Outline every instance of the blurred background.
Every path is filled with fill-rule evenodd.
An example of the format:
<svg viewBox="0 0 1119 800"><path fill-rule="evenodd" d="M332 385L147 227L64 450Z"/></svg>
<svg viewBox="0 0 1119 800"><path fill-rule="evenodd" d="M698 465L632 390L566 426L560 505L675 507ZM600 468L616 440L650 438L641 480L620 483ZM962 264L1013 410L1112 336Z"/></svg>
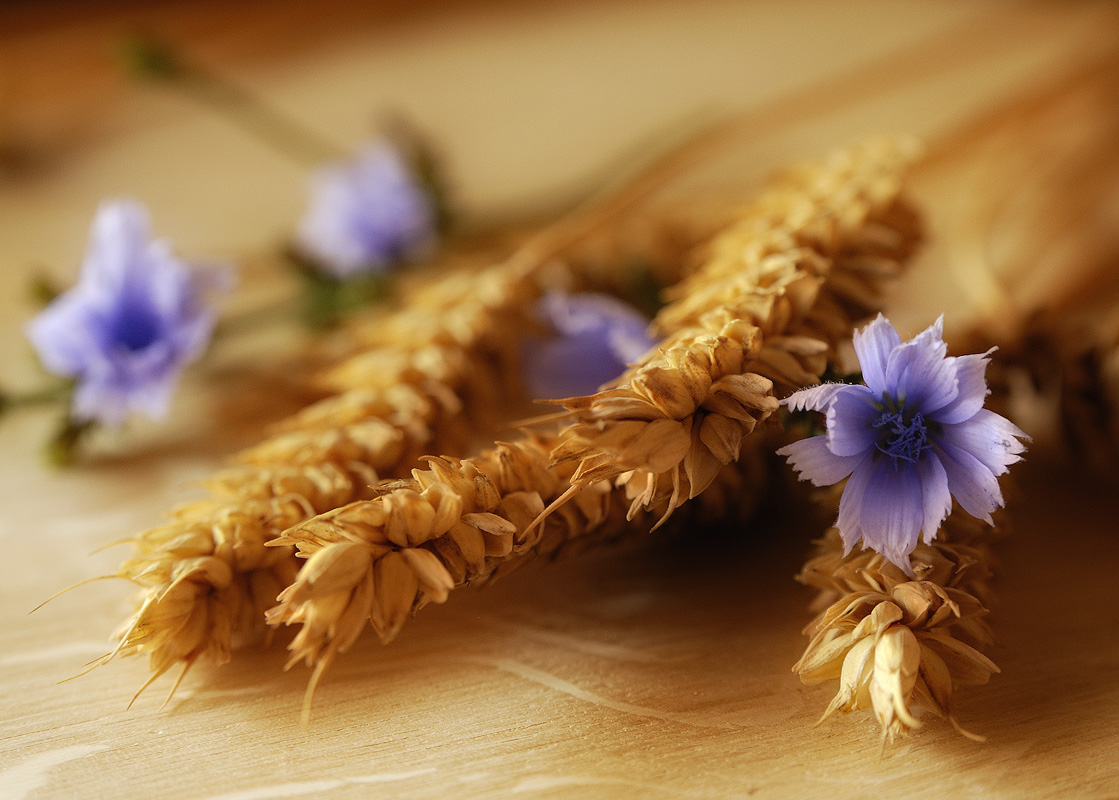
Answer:
<svg viewBox="0 0 1119 800"><path fill-rule="evenodd" d="M126 38L138 32L159 38L200 68L226 79L345 153L372 136L385 119L403 117L429 138L444 158L457 204L469 221L553 212L718 120L757 112L759 123L692 175L707 190L722 184L738 191L791 158L809 158L868 134L911 134L932 142L1023 94L1083 67L1114 46L1116 23L1111 3L892 2L885 0L830 2L530 2L250 2L234 4L186 0L177 2L16 2L0 10L0 270L7 278L35 264L49 266L61 279L73 275L94 207L103 197L133 195L150 205L157 229L189 254L243 254L266 249L289 233L305 202L308 167L285 157L182 93L128 74L122 52ZM11 356L11 337L5 336L0 355ZM19 313L5 304L5 319Z"/></svg>
<svg viewBox="0 0 1119 800"><path fill-rule="evenodd" d="M866 134L903 133L932 138L1000 100L1090 58L1111 21L1108 4L853 1L838 9L829 2L497 2L246 3L183 2L8 3L1 12L0 89L0 255L6 273L35 258L71 270L93 208L105 196L132 194L150 204L159 229L192 252L234 251L257 247L286 234L305 199L306 171L173 90L134 79L122 67L122 43L137 30L163 39L199 66L225 77L345 151L368 138L385 115L401 115L429 136L445 156L458 199L468 215L498 215L538 203L545 208L589 190L620 165L646 158L712 121L756 108L861 69L860 75L802 106L797 115L743 140L716 167L726 182L741 183L794 157L808 157Z"/></svg>
<svg viewBox="0 0 1119 800"><path fill-rule="evenodd" d="M234 118L165 82L143 79L127 69L126 45L138 35L166 44L179 57L305 130L329 154L348 155L393 120L404 120L426 137L441 157L455 206L467 228L550 218L714 124L736 119L738 127L667 189L689 203L716 196L725 205L748 197L761 178L790 160L815 158L860 138L882 134L917 136L931 153L913 181L932 233L918 265L896 290L889 308L903 330L914 331L948 308L947 329L971 340L977 326L998 340L1022 337L1021 324L1041 305L1116 297L1107 260L1116 253L1117 45L1119 14L1112 3L896 2L889 0L758 2L367 2L34 2L6 4L0 14L0 274L6 290L0 298L0 360L14 382L32 378L19 327L34 312L22 287L37 269L66 286L76 271L94 209L104 197L131 196L149 204L156 230L186 255L237 261L244 296L288 278L263 256L288 239L307 201L308 178L317 158L293 158L246 131Z"/></svg>

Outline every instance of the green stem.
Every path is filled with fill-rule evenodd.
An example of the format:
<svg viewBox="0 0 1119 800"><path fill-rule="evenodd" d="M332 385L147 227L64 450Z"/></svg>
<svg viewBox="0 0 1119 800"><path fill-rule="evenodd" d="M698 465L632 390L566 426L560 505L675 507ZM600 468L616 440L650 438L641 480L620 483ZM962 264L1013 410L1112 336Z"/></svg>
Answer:
<svg viewBox="0 0 1119 800"><path fill-rule="evenodd" d="M303 165L318 166L325 162L344 158L347 154L344 150L323 139L266 104L249 92L215 75L190 66L176 85L197 101L225 117L279 152Z"/></svg>
<svg viewBox="0 0 1119 800"><path fill-rule="evenodd" d="M124 44L123 54L131 71L143 77L161 81L173 87L237 125L277 151L303 165L317 166L327 161L343 159L347 154L346 150L325 139L264 102L251 92L184 59L170 44L141 34L129 37Z"/></svg>
<svg viewBox="0 0 1119 800"><path fill-rule="evenodd" d="M229 337L294 318L300 313L300 305L297 298L287 298L275 302L262 305L237 314L224 317L219 321L214 332L213 341L225 340Z"/></svg>
<svg viewBox="0 0 1119 800"><path fill-rule="evenodd" d="M56 432L47 443L44 455L49 464L56 467L66 467L75 464L79 456L82 443L86 438L96 427L96 423L88 420L78 421L65 416Z"/></svg>
<svg viewBox="0 0 1119 800"><path fill-rule="evenodd" d="M0 412L35 406L52 404L68 398L73 387L69 384L64 384L60 386L52 387L24 394L14 394L0 393Z"/></svg>

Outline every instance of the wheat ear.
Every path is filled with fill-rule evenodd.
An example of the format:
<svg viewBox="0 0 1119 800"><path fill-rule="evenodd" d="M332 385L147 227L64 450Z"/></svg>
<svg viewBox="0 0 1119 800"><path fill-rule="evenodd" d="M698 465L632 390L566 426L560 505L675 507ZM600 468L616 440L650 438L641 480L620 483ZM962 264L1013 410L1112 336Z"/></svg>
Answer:
<svg viewBox="0 0 1119 800"><path fill-rule="evenodd" d="M915 576L909 576L875 552L859 549L845 556L838 532L832 528L818 543L818 553L808 561L797 579L821 591L816 604L822 611L805 630L812 640L793 669L807 685L839 680L839 689L822 716L821 723L833 714L872 709L887 739L921 726L914 711L918 706L950 720L961 733L980 742L982 738L965 731L956 720L953 704L955 691L962 686L985 684L998 667L982 652L994 641L986 620L991 570L990 530L983 523L956 512L946 522L934 543L917 545L911 560Z"/></svg>
<svg viewBox="0 0 1119 800"><path fill-rule="evenodd" d="M458 276L449 278L441 294L458 298L458 306L446 302L406 309L383 322L388 335L403 329L411 332L408 339L397 339L391 350L382 348L354 357L326 378L339 393L309 407L281 425L279 434L237 456L235 464L206 481L212 498L176 509L167 523L136 537L137 554L123 564L119 574L143 586L144 595L135 614L124 626L116 653L149 653L153 672L159 675L179 661L188 665L204 654L225 662L235 640L257 631L279 592L293 581L299 565L290 548L265 548L280 532L312 516L370 495L369 485L383 479L404 476L426 449L462 449L472 433L462 412L464 401L485 408L481 387L497 386L509 357L509 329L525 317L526 282L522 275L492 272L474 277L487 291L464 294ZM419 315L426 325L411 327Z"/></svg>
<svg viewBox="0 0 1119 800"><path fill-rule="evenodd" d="M484 580L511 569L530 553L554 551L572 537L619 534L625 530L625 513L620 513L608 486L587 493L535 529L530 525L548 502L561 494L568 486L564 470L549 470L549 451L554 442L546 437L529 437L514 443L501 444L470 459L430 457L427 469L413 470L412 479L382 486L379 497L334 510L295 527L272 545L293 545L308 559L294 583L279 595L280 604L267 613L269 624L302 624L290 647L293 653L288 666L301 661L316 666L305 702L305 715L315 687L324 670L357 639L368 620L384 643L396 636L408 615L429 602L441 603L455 586Z"/></svg>
<svg viewBox="0 0 1119 800"><path fill-rule="evenodd" d="M274 545L294 544L309 562L269 615L270 624L303 624L293 643L291 664L303 660L316 666L308 697L325 668L355 641L367 619L386 642L396 634L408 613L429 602L442 602L455 586L495 576L521 562L530 552L553 551L567 541L643 530L710 486L726 465L740 458L743 438L776 409L772 379L750 369L755 366L795 380L758 357L764 352L783 353L814 383L824 369L831 344L799 333L814 328L818 315L842 314L843 338L876 295L877 283L895 274L917 239L914 215L899 208L900 180L882 181L888 170L902 170L907 161L896 146L880 143L840 155L819 171L829 179L807 170L748 209L728 235L742 241L756 266L743 280L723 280L719 270L711 269L722 290L709 296L712 306L620 378L617 386L588 397L563 401L578 417L555 434L533 436L462 461L433 456L426 471L414 471L412 480L380 487L380 496L321 515L289 530ZM805 249L835 208L811 203L817 215L780 221L804 208L794 187L837 187L839 170L849 177L848 203L859 203L870 188L888 183L894 190L831 225L830 249ZM737 315L762 306L785 323L770 322L769 352L762 329ZM668 306L659 321L666 327L676 314L686 319L696 307L690 294ZM857 302L829 286L832 275L861 280ZM782 231L754 249L746 231ZM712 249L720 254L726 239L719 236ZM702 288L703 269L691 281ZM818 299L826 311L813 310Z"/></svg>
<svg viewBox="0 0 1119 800"><path fill-rule="evenodd" d="M625 486L631 499L631 514L669 499L665 515L705 490L723 465L737 459L744 438L777 408L774 385L785 391L817 382L856 323L880 307L883 285L898 274L920 237L917 216L900 197L903 175L917 152L914 145L883 139L838 152L822 165L793 168L710 244L708 261L669 292L672 299L653 323L669 336L658 349L620 378L617 387L591 396L560 401L576 420L562 431L553 459L557 463L577 463L569 496L606 479Z"/></svg>
<svg viewBox="0 0 1119 800"><path fill-rule="evenodd" d="M109 656L147 652L156 677L179 662L187 667L204 654L224 663L235 644L258 633L279 592L292 583L301 564L290 548L264 548L281 532L309 518L373 494L369 485L406 475L425 451L466 453L481 430L498 421L498 412L523 391L516 377L520 341L536 323L529 317L532 303L558 271L539 269L566 248L574 260L558 268L560 282L593 284L619 274L583 252L608 253L622 264L637 259L663 274L680 262L679 253L693 240L692 223L677 222L665 213L651 223L622 222L609 229L580 230L573 238L552 241L548 230L532 239L509 261L480 270L453 272L419 285L402 309L356 327L351 333L361 351L319 377L319 383L331 394L280 424L278 434L234 458L235 464L206 481L212 497L174 510L168 522L136 538L137 552L118 573L144 587L136 613L123 625L118 646Z"/></svg>

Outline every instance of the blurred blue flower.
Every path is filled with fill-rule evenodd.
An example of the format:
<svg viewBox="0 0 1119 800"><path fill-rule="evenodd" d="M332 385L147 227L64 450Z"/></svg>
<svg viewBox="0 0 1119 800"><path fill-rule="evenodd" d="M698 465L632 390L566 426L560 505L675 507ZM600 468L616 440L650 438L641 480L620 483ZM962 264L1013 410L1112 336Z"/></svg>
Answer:
<svg viewBox="0 0 1119 800"><path fill-rule="evenodd" d="M126 200L104 202L96 213L77 285L62 294L28 324L26 332L46 370L75 380L71 416L116 427L135 411L154 419L165 417L173 391L183 367L200 356L209 341L215 322L215 312L202 303L203 291L218 284L226 273L198 270L175 258L166 242L151 240L149 215L142 203Z"/></svg>
<svg viewBox="0 0 1119 800"><path fill-rule="evenodd" d="M385 272L405 261L420 257L433 247L437 236L436 210L431 196L399 155L386 145L367 145L351 163L327 166L317 171L312 179L309 205L296 230L296 244L300 252L328 274L340 280L371 273Z"/></svg>
<svg viewBox="0 0 1119 800"><path fill-rule="evenodd" d="M1026 435L1006 418L983 408L988 391L985 376L990 353L949 358L942 336L942 319L905 344L891 324L881 315L853 337L866 385L828 384L801 390L781 402L792 410L825 411L827 434L798 441L779 450L804 479L822 487L846 479L836 524L848 552L859 540L908 572L909 558L921 535L931 543L955 498L966 512L991 523L991 512L1004 503L997 478L1022 457Z"/></svg>
<svg viewBox="0 0 1119 800"><path fill-rule="evenodd" d="M547 338L533 338L525 343L523 358L526 385L532 398L555 399L592 394L601 386L622 374L628 364L635 361L657 343L647 332L649 321L632 308L607 295L594 293L567 294L551 291L538 301L535 311L537 317L553 335Z"/></svg>

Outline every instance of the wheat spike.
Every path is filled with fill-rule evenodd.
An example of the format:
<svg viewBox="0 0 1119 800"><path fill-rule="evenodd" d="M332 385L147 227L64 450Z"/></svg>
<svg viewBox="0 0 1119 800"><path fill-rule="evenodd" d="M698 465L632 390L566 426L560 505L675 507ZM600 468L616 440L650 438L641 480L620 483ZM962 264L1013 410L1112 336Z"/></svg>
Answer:
<svg viewBox="0 0 1119 800"><path fill-rule="evenodd" d="M855 324L880 307L882 284L897 274L920 238L916 216L900 197L902 176L915 154L915 146L891 141L877 141L838 152L822 166L794 168L709 244L709 260L670 291L673 298L653 323L669 335L662 345L619 379L616 387L591 396L560 401L577 421L563 430L553 457L556 463L577 462L572 487L577 492L604 479L627 487L631 515L669 499L666 515L704 490L722 467L738 457L743 439L776 409L775 384L785 390L818 383L839 342L848 339Z"/></svg>
<svg viewBox="0 0 1119 800"><path fill-rule="evenodd" d="M804 631L813 638L793 670L808 685L839 679L839 690L821 717L821 722L833 714L872 709L886 738L904 735L921 725L914 712L918 706L947 719L966 737L981 739L961 729L953 710L954 691L963 686L984 684L999 668L982 652L993 642L983 598L990 597L991 559L988 531L979 530L981 523L958 512L949 517L934 544L919 544L912 555L913 578L875 552L860 549L844 556L842 541L834 528L818 543L818 552L806 565L797 579L821 591L816 604L825 607Z"/></svg>
<svg viewBox="0 0 1119 800"><path fill-rule="evenodd" d="M473 458L429 457L426 470L413 469L412 478L383 485L375 499L353 503L300 524L273 542L273 546L295 545L307 561L294 584L280 594L280 605L267 613L270 624L303 624L292 645L292 662L318 663L348 649L368 620L385 643L394 637L412 609L430 602L443 602L453 587L490 578L531 552L549 552L574 535L619 528L617 514L611 515L611 488L600 487L549 520L546 526L530 531L530 522L568 486L563 471L548 470L551 439L533 436L511 444L502 444Z"/></svg>
<svg viewBox="0 0 1119 800"><path fill-rule="evenodd" d="M290 547L265 548L283 531L307 519L372 495L371 484L406 476L424 452L466 453L479 433L499 421L501 409L524 393L517 379L520 339L537 324L529 317L532 303L556 275L538 263L515 259L488 268L453 272L419 285L401 309L356 327L357 353L316 379L331 394L280 424L276 435L234 457L234 464L206 481L212 497L174 510L166 523L135 538L137 552L118 572L144 588L136 612L122 627L116 654L149 653L152 670L159 675L179 661L189 665L203 655L224 663L235 645L256 636L264 627L265 613L302 566ZM583 253L610 251L622 264L637 258L663 272L680 262L679 251L692 242L691 225L660 217L653 225L623 225L571 244L572 261L558 268L559 280L588 284L619 273Z"/></svg>
<svg viewBox="0 0 1119 800"><path fill-rule="evenodd" d="M881 282L895 274L917 239L914 216L898 207L899 180L888 182L881 176L906 164L895 148L882 143L835 159L856 186L893 186L858 215L847 215L826 256L817 251L811 273L767 243L762 267L742 281L722 279L723 261L711 269L720 291L706 295L713 305L692 324L695 307L690 293L666 307L660 323L683 318L684 326L610 387L592 396L562 401L576 418L554 434L535 434L464 460L430 456L427 470L413 470L412 479L378 486L378 497L323 514L289 530L273 546L295 545L308 563L268 616L270 624L303 624L293 643L291 664L303 660L320 670L354 642L368 619L385 642L395 636L408 613L430 602L443 602L453 587L497 576L521 563L527 554L553 552L570 542L599 540L658 526L681 504L717 483L712 504L725 511L729 487L742 488L748 501L761 482L743 483L740 470L725 468L743 457L743 439L777 407L772 379L758 372L767 329L773 351L784 353L815 383L826 365L831 341L806 337L818 315L839 314L845 339ZM750 245L746 230L794 229L803 221L844 215L831 206L805 218L798 191L787 183L749 209L728 235ZM860 302L839 301L828 280L851 273L866 281ZM783 315L783 323L737 316L760 295L770 315ZM748 447L747 471L756 479L758 451ZM687 280L702 288L704 269ZM754 214L772 223L767 227L753 224ZM814 310L817 297L826 304L823 313ZM864 160L871 162L863 171L852 167ZM803 180L793 186L817 186Z"/></svg>
<svg viewBox="0 0 1119 800"><path fill-rule="evenodd" d="M265 548L279 533L308 518L372 494L368 486L382 479L405 476L426 449L463 450L472 432L463 414L465 402L486 403L466 386L490 386L500 377L509 347L509 328L524 318L525 278L492 270L481 278L490 290L480 296L459 291L459 276L448 279L447 296L457 291L458 308L429 310L415 307L387 317L385 330L410 329L410 338L350 359L325 377L338 393L303 410L281 426L276 436L240 454L232 465L206 482L212 498L176 509L167 523L136 538L137 554L124 564L119 573L146 588L134 617L124 626L119 653L149 652L153 671L160 672L178 660L192 661L204 654L225 662L234 643L263 628L264 613L282 589L292 583L299 566L290 548ZM416 314L423 314L428 325L417 329L408 327Z"/></svg>

